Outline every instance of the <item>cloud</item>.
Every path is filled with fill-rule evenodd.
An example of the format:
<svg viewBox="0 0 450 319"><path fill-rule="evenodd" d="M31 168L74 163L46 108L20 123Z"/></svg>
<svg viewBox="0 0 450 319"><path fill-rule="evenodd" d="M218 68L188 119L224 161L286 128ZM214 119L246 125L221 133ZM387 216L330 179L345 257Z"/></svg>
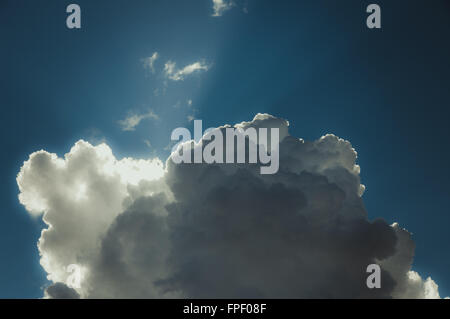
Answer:
<svg viewBox="0 0 450 319"><path fill-rule="evenodd" d="M67 286L67 285L63 283L58 282L53 284L46 288L44 294L44 298L49 299L79 299L80 297L76 290Z"/></svg>
<svg viewBox="0 0 450 319"><path fill-rule="evenodd" d="M368 220L362 197L365 188L360 182L360 167L356 164L357 154L350 143L329 133L316 141L304 141L289 134L289 122L266 114L259 114L251 121L239 123L235 127L278 127L280 131L280 171L273 175L259 175L259 164L174 164L169 157L164 167L160 160L116 159L106 144L95 146L81 140L62 158L44 151L34 152L23 165L17 177L20 192L19 200L34 217L42 214L48 228L43 231L38 243L42 265L52 283L66 282L67 274L63 267L76 263L83 269L81 285L76 291L83 298L297 298L439 298L438 287L431 278L423 279L411 268L415 248L410 233L397 224L389 225L383 219ZM381 289L368 289L366 267L374 262L382 268ZM45 294L60 296L49 287ZM223 131L227 126L216 128Z"/></svg>
<svg viewBox="0 0 450 319"><path fill-rule="evenodd" d="M196 72L204 71L208 71L209 67L208 65L203 62L199 61L188 65L181 69L176 69L176 63L171 61L168 61L165 65L164 70L166 77L174 81L179 81L183 80L188 76Z"/></svg>
<svg viewBox="0 0 450 319"><path fill-rule="evenodd" d="M144 69L149 69L152 73L156 73L155 72L154 64L156 60L157 60L159 56L158 52L154 52L152 55L152 56L142 59L142 64L143 62Z"/></svg>
<svg viewBox="0 0 450 319"><path fill-rule="evenodd" d="M147 113L141 114L129 114L125 119L118 122L121 127L122 131L134 131L139 124L140 124L142 120L149 119L153 119L158 120L159 118L160 117L151 110L150 109Z"/></svg>
<svg viewBox="0 0 450 319"><path fill-rule="evenodd" d="M212 0L213 4L213 16L219 17L220 16L226 11L232 8L233 4L231 1L223 0Z"/></svg>
<svg viewBox="0 0 450 319"><path fill-rule="evenodd" d="M151 143L148 139L144 139L143 141L146 146L150 148L152 148L152 144Z"/></svg>
<svg viewBox="0 0 450 319"><path fill-rule="evenodd" d="M156 160L140 160L125 158L119 161L114 157L110 148L105 143L94 147L86 141L78 141L63 158L42 150L31 154L28 160L23 165L17 179L20 192L19 199L30 214L37 217L43 213L43 220L49 227L43 230L37 246L41 255L40 263L48 275L47 278L54 283L66 282L70 273L66 272L66 266L73 264L80 264L82 283L87 284L87 277L92 269L92 262L98 254L102 239L117 216L122 213L125 199L133 193L133 188L143 181L150 182L161 178L164 174L162 161ZM79 290L81 296L86 296L84 290ZM140 188L140 194L144 195L144 189Z"/></svg>

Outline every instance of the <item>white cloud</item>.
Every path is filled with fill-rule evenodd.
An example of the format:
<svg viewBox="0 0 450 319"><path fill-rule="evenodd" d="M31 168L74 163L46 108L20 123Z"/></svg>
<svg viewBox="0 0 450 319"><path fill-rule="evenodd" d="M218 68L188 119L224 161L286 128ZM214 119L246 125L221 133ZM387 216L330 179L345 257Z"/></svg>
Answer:
<svg viewBox="0 0 450 319"><path fill-rule="evenodd" d="M29 158L23 165L17 177L17 181L20 191L19 200L33 216L38 216L43 213L43 220L49 227L42 231L38 246L41 257L41 264L48 275L48 279L56 283L65 283L68 275L64 268L71 264L79 264L83 270L83 289L77 291L85 297L87 293L86 286L94 257L98 254L101 247L101 239L115 219L124 209L124 201L130 196L131 188L144 182L149 183L158 179L164 174L162 161L156 160L138 160L127 158L118 160L114 157L110 148L104 143L94 147L86 141L78 141L63 158L42 150L31 154ZM82 196L77 196L81 186L84 190ZM58 291L62 289L52 289Z"/></svg>
<svg viewBox="0 0 450 319"><path fill-rule="evenodd" d="M141 114L132 113L130 114L123 120L118 121L119 125L120 125L122 130L125 131L134 131L139 124L140 124L142 120L149 119L153 119L158 120L159 118L160 117L151 110L150 109L147 113Z"/></svg>
<svg viewBox="0 0 450 319"><path fill-rule="evenodd" d="M152 56L142 59L142 62L145 69L149 69L152 73L156 73L155 72L154 64L156 60L157 60L159 56L158 52L154 52L152 55Z"/></svg>
<svg viewBox="0 0 450 319"><path fill-rule="evenodd" d="M391 225L380 219L369 221L364 206L356 153L349 142L330 134L311 142L289 136L287 121L265 114L258 114L252 121L239 123L235 127L278 127L280 131L280 171L273 175L259 175L259 164L175 164L168 158L165 168L160 160L116 159L106 144L95 146L81 140L62 158L44 151L34 152L23 165L17 177L20 192L19 200L33 216L41 214L48 228L43 231L38 243L42 266L54 284L46 290L46 297L87 298L219 298L223 297L280 298L439 298L438 287L431 278L424 280L411 267L414 254L414 244L410 233L395 224ZM62 284L68 277L63 267L76 263L83 268L81 287L73 291ZM366 266L377 262L382 268L382 285L380 289L366 289Z"/></svg>
<svg viewBox="0 0 450 319"><path fill-rule="evenodd" d="M217 16L215 17L221 16L226 11L232 8L233 4L231 1L223 0L212 0L213 4L213 16Z"/></svg>
<svg viewBox="0 0 450 319"><path fill-rule="evenodd" d="M176 69L176 63L171 61L169 61L165 64L164 71L166 76L170 79L174 81L178 81L183 80L188 76L196 72L204 71L208 71L209 67L206 63L199 61L188 65L181 69Z"/></svg>

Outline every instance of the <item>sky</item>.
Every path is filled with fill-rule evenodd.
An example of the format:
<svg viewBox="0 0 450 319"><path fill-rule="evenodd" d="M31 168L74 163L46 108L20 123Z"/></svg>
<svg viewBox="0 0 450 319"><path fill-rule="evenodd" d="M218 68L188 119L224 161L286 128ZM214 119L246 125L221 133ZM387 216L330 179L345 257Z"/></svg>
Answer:
<svg viewBox="0 0 450 319"><path fill-rule="evenodd" d="M367 187L363 197L369 219L384 218L388 224L398 222L412 233L416 246L413 268L424 277L430 276L438 283L441 296L450 296L449 207L450 152L447 146L450 129L448 124L450 99L450 42L450 4L446 0L423 1L376 1L382 9L382 28L378 30L366 28L366 8L370 1L276 1L236 0L233 5L215 12L212 0L180 1L77 1L81 9L82 29L67 29L66 24L68 1L49 1L3 0L0 4L0 103L2 112L0 169L3 180L0 193L2 208L0 212L0 298L39 298L48 282L39 261L39 254L36 244L45 225L39 217L30 216L18 200L17 174L31 153L43 149L62 156L81 138L95 145L104 141L111 147L116 158L167 158L171 147L170 132L180 126L192 128L192 118L202 119L204 128L252 120L256 113L267 113L290 121L290 135L313 141L329 132L351 142L358 154L357 162L361 169L361 183Z"/></svg>

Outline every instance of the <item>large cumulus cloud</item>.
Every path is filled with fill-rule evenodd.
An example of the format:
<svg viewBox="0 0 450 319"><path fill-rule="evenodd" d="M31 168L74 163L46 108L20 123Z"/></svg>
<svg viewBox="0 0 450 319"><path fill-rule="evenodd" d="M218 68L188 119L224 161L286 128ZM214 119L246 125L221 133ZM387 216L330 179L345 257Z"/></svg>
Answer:
<svg viewBox="0 0 450 319"><path fill-rule="evenodd" d="M175 164L169 157L165 166L158 160L116 159L107 145L93 146L83 141L78 142L64 158L44 151L33 153L23 166L17 178L20 191L19 200L33 216L42 214L48 228L42 232L38 245L41 256L41 263L54 285L46 289L47 296L75 296L101 298L243 297L306 298L439 298L437 286L431 278L424 280L411 269L414 253L414 244L409 233L395 224L389 225L380 218L369 222L362 198L365 188L360 182L357 154L349 142L329 134L311 143L288 135L288 121L265 114L258 114L252 121L235 124L240 128L276 127L280 129L280 169L276 175L260 175L259 164ZM82 270L81 284L75 294L62 285L70 274L64 271L68 264L78 264ZM368 289L366 285L366 266L373 263L380 264L382 271L381 289ZM225 131L226 126L216 129Z"/></svg>

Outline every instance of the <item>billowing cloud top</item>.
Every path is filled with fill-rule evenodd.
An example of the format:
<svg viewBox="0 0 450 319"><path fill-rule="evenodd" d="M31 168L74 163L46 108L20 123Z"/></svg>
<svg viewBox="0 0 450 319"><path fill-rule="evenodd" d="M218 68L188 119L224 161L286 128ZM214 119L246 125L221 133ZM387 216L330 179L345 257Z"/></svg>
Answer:
<svg viewBox="0 0 450 319"><path fill-rule="evenodd" d="M424 280L411 269L414 252L414 244L409 233L396 224L390 225L380 219L368 221L362 198L364 187L360 182L357 154L349 142L330 134L310 142L290 136L288 132L289 122L266 114L258 114L252 121L240 123L235 127L278 127L280 131L280 170L275 175L260 175L256 164L174 164L170 157L164 166L160 160L116 159L107 144L95 146L80 140L64 158L42 151L31 154L20 170L17 179L20 191L19 200L33 216L41 214L48 228L43 230L38 246L41 256L41 264L54 284L47 289L45 296L51 298L166 298L179 297L200 298L204 297L299 298L439 298L437 286L431 278ZM368 289L366 285L366 266L374 263L380 264L382 271L381 289ZM70 289L63 284L69 274L65 270L69 264L78 264L82 270L80 288Z"/></svg>

